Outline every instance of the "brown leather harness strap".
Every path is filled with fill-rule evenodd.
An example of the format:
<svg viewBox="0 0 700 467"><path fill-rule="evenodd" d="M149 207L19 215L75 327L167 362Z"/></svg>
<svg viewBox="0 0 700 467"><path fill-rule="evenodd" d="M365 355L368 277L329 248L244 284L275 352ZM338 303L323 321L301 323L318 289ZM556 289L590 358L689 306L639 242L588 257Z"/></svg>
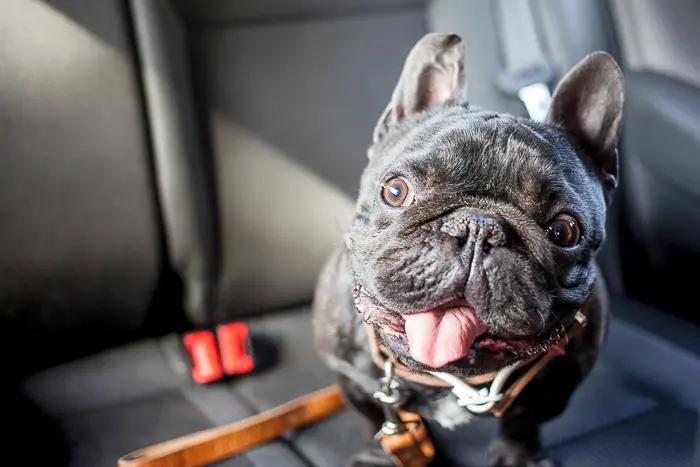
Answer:
<svg viewBox="0 0 700 467"><path fill-rule="evenodd" d="M392 360L395 374L410 382L433 387L451 387L448 383L430 374L416 373L400 363L387 350L381 343L373 326L365 324L373 360L379 368L383 368L385 359ZM502 399L489 411L495 416L500 418L524 389L535 377L558 353L551 350L539 357L535 357L521 361L516 368L516 370L522 369L534 361L533 365L512 384L508 388L504 393ZM578 334L586 326L586 319L587 305L578 312L582 315L583 320L574 319L569 326L565 334L558 343L559 348L565 348ZM487 384L493 381L498 373L493 372L469 377L463 379L468 385L477 386Z"/></svg>
<svg viewBox="0 0 700 467"><path fill-rule="evenodd" d="M296 429L315 422L344 408L345 404L339 386L331 386L260 414L230 425L209 429L157 444L131 453L118 460L118 467L198 467L207 465L241 453L248 449L273 440L289 430Z"/></svg>
<svg viewBox="0 0 700 467"><path fill-rule="evenodd" d="M391 354L379 340L374 327L369 324L365 324L365 328L367 333L372 358L374 362L379 368L383 368L386 357L391 360L394 366L394 372L402 378L410 382L422 385L434 387L443 387L447 388L451 387L448 383L430 374L424 373L416 373L404 365L397 361L395 357ZM498 371L463 378L465 382L471 385L476 386L487 384L494 380L498 373ZM533 360L529 359L520 362L518 368L523 367Z"/></svg>
<svg viewBox="0 0 700 467"><path fill-rule="evenodd" d="M491 413L495 416L499 418L503 415L525 388L535 377L557 354L551 351L540 357L522 376L521 376L505 391L501 400L491 409ZM564 348L571 342L586 325L586 320L582 321L574 320L568 330L565 336L561 338L557 346Z"/></svg>
<svg viewBox="0 0 700 467"><path fill-rule="evenodd" d="M315 422L340 410L345 406L340 387L335 385L302 397L266 412L226 426L205 430L144 448L126 455L118 460L118 467L202 467L242 453L249 449L273 440L286 432ZM399 416L406 429L396 434L382 436L379 443L393 459L397 467L426 467L435 456L435 448L419 415L407 412L400 412Z"/></svg>
<svg viewBox="0 0 700 467"><path fill-rule="evenodd" d="M427 434L423 423L418 415L405 412L399 412L400 419L406 424L407 430L394 434L383 434L380 440L380 444L388 454L392 456L397 467L426 467L434 457L435 449ZM500 418L508 409L523 390L535 377L557 354L553 350L541 356L540 358L504 392L502 399L490 410L492 414ZM383 358L390 358L394 365L395 373L405 379L420 384L442 387L447 386L443 381L431 376L432 380L425 378L417 379L415 374L406 367L397 363L380 344L373 328L368 331L374 361L381 369L383 365ZM566 347L586 325L584 308L582 312L582 320L575 319L569 327L566 334L558 343L561 348ZM465 379L468 384L486 384L492 381L496 376L482 375L480 379L473 378ZM517 368L522 368L534 360L530 358ZM411 425L408 420L415 424Z"/></svg>

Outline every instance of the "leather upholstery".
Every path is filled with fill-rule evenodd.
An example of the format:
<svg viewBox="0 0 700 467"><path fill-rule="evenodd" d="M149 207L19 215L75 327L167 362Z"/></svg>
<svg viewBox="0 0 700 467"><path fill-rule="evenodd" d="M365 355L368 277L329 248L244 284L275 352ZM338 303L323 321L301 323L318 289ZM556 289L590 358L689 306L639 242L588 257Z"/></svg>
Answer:
<svg viewBox="0 0 700 467"><path fill-rule="evenodd" d="M697 19L700 14L700 4L692 0L610 0L618 30L618 35L626 66L631 70L645 71L667 76L700 88L700 50L696 45L700 39L700 32L697 27Z"/></svg>
<svg viewBox="0 0 700 467"><path fill-rule="evenodd" d="M603 50L618 58L616 39L608 4L606 0L536 0L532 2L543 40L560 78L584 56L594 51Z"/></svg>
<svg viewBox="0 0 700 467"><path fill-rule="evenodd" d="M214 315L218 320L310 300L319 269L329 253L339 243L351 217L355 193L374 126L389 97L407 51L422 34L423 20L420 10L389 9L380 14L356 13L334 17L318 16L314 21L298 18L255 24L239 24L197 28L190 31L198 92L203 106L202 122L207 132L213 163L221 242L219 300Z"/></svg>
<svg viewBox="0 0 700 467"><path fill-rule="evenodd" d="M624 201L627 247L625 262L628 294L696 322L700 322L697 311L687 305L695 300L696 276L687 272L695 269L700 257L700 245L696 233L700 227L700 190L698 186L700 170L700 140L697 129L700 122L700 53L695 45L700 39L697 23L700 7L696 2L679 0L675 2L644 0L637 2L614 0L612 4L619 33L624 63L627 70L628 113L623 132L622 182Z"/></svg>
<svg viewBox="0 0 700 467"><path fill-rule="evenodd" d="M350 2L343 0L297 0L293 1L281 0L230 1L224 0L200 0L193 2L186 0L174 0L188 22L196 27L206 26L237 25L245 24L250 21L269 22L275 22L281 20L289 20L293 21L361 14L379 14L404 9L421 10L426 0L354 0Z"/></svg>
<svg viewBox="0 0 700 467"><path fill-rule="evenodd" d="M205 155L202 136L198 122L191 77L187 31L177 12L167 0L140 1L135 0L130 3L135 32L148 121L153 149L155 184L158 191L165 233L165 241L170 265L183 281L183 307L192 322L201 323L211 319L210 313L215 305L218 246L215 194L211 164Z"/></svg>
<svg viewBox="0 0 700 467"><path fill-rule="evenodd" d="M93 338L110 341L131 334L142 326L155 289L161 260L158 214L152 185L147 134L144 125L138 78L133 61L125 9L122 2L106 0L98 7L91 0L43 2L7 0L0 6L0 64L0 217L2 224L0 231L0 305L2 344L10 349L21 328L57 336L54 349L42 357L54 357Z"/></svg>

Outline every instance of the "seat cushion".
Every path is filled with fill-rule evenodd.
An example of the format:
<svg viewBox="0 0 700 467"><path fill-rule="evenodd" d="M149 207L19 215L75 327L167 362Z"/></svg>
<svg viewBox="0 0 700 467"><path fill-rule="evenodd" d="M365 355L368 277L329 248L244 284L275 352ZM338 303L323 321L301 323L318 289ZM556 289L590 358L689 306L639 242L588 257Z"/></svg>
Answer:
<svg viewBox="0 0 700 467"><path fill-rule="evenodd" d="M173 336L160 340L145 341L46 370L30 378L24 383L20 397L23 403L19 410L10 411L16 420L24 420L31 406L35 422L23 433L29 438L39 425L44 438L40 441L51 449L51 453L24 451L21 462L27 462L27 455L38 456L37 460L52 459L52 465L76 467L113 467L120 456L145 446L214 426L233 422L254 414L256 410L236 395L230 384L202 387L191 383L177 336ZM223 466L282 465L296 467L305 465L295 453L282 442L274 442L219 464Z"/></svg>
<svg viewBox="0 0 700 467"><path fill-rule="evenodd" d="M697 465L700 460L697 444L700 439L698 435L698 413L671 405L664 405L638 416L600 430L566 444L552 447L551 452L553 458L568 467L589 467L608 465L614 465L618 467L647 466L688 466Z"/></svg>
<svg viewBox="0 0 700 467"><path fill-rule="evenodd" d="M190 382L177 337L139 343L42 372L27 380L22 389L22 396L41 411L45 436L56 436L51 446L63 446L70 466L112 467L117 457L140 447L210 426L225 424L273 407L333 383L334 377L319 360L314 348L308 307L255 318L249 322L254 334L274 343L278 356L276 364L268 370L221 384L198 386ZM682 348L642 329L652 321L646 316L641 324L631 322L639 307L620 301L614 302L622 317L613 321L609 343L594 370L574 396L566 413L543 427L543 441L552 456L566 465L688 465L696 449L698 394L694 400L684 391L665 390L636 368L640 362L630 357L654 351L661 358L648 361L648 371L653 372L653 366L689 365L700 362L700 354L693 354L684 337ZM345 411L228 461L222 465L342 466L360 448L365 425L357 413ZM433 426L436 444L453 465L485 465L486 448L497 428L497 420L489 418L449 431ZM686 385L692 385L696 376L686 368ZM659 315L654 325L666 328L664 317ZM683 385L682 375L675 375L674 386Z"/></svg>

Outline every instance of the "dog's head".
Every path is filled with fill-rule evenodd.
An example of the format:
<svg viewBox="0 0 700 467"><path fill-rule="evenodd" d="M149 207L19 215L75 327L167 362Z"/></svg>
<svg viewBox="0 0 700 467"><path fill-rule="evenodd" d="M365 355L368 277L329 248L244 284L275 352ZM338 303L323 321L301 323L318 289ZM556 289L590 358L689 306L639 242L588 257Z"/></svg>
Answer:
<svg viewBox="0 0 700 467"><path fill-rule="evenodd" d="M467 105L462 40L456 35L429 34L419 41L409 55L390 102L377 124L367 166L362 178L356 214L346 242L356 282L354 304L368 322L376 326L385 345L404 363L417 371L434 368L465 375L496 369L515 359L540 353L561 337L563 326L590 297L595 277L594 257L604 240L606 211L616 184L618 165L616 147L622 123L623 79L619 67L609 55L600 52L584 58L561 81L554 93L546 123L471 108Z"/></svg>

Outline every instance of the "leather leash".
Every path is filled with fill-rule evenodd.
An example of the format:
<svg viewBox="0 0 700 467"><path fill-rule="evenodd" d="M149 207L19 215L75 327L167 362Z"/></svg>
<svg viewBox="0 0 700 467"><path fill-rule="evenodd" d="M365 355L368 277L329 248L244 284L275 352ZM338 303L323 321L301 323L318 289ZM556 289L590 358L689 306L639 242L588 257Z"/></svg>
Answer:
<svg viewBox="0 0 700 467"><path fill-rule="evenodd" d="M343 409L345 405L340 387L333 385L247 419L224 426L205 430L167 441L127 454L118 460L117 467L203 467L240 454L249 449L276 439L285 432L311 424ZM380 444L393 459L397 467L425 467L435 454L435 448L419 415L407 412L400 412L399 416L406 429L393 435L385 435L379 440Z"/></svg>
<svg viewBox="0 0 700 467"><path fill-rule="evenodd" d="M340 387L333 385L247 419L225 426L205 430L144 448L119 458L118 467L202 467L242 453L248 449L273 440L286 432L315 422L343 409L345 405ZM403 428L393 433L380 433L379 443L393 459L397 467L426 467L434 457L435 449L424 424L419 415L399 410L397 414ZM497 417L501 417L523 390L557 353L550 351L542 356L506 390L501 399L490 411ZM440 387L448 386L445 382L431 375L418 375L394 361L396 374L406 380L429 386ZM585 319L581 321L574 320L558 345L565 347L586 325ZM382 353L387 351L379 343L373 330L370 336L370 344L375 362L382 364ZM464 379L469 384L479 385L490 383L495 377L494 373ZM522 368L535 359L529 359L517 368ZM385 357L395 360L386 352Z"/></svg>
<svg viewBox="0 0 700 467"><path fill-rule="evenodd" d="M345 404L339 387L334 385L295 400L260 414L229 425L205 430L161 443L130 453L119 459L117 467L199 467L208 465L239 454L250 448L272 441L289 430L297 429L322 419L344 408Z"/></svg>
<svg viewBox="0 0 700 467"><path fill-rule="evenodd" d="M399 412L399 416L406 429L394 434L383 434L379 441L385 452L391 456L394 462L397 467L426 467L435 455L435 448L429 436L424 424L419 415L408 412Z"/></svg>

